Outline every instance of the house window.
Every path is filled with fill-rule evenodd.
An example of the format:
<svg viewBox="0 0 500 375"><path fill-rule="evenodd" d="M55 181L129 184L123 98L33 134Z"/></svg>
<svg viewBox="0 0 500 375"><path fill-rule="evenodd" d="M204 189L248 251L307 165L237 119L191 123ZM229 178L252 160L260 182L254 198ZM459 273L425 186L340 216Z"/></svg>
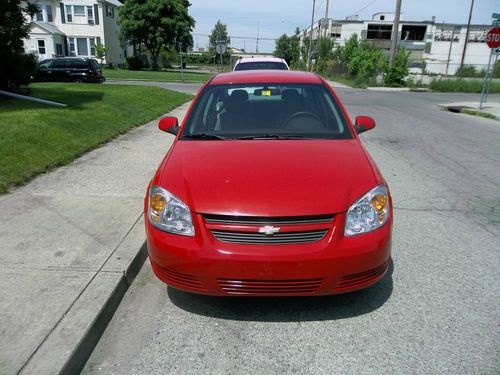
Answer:
<svg viewBox="0 0 500 375"><path fill-rule="evenodd" d="M93 24L95 23L94 16L94 10L93 6L87 6L87 16L88 24Z"/></svg>
<svg viewBox="0 0 500 375"><path fill-rule="evenodd" d="M81 5L65 5L66 15L66 22L69 23L86 24L91 23L90 21L91 19L93 24L94 20L94 14L93 7L89 6Z"/></svg>
<svg viewBox="0 0 500 375"><path fill-rule="evenodd" d="M68 23L72 23L73 21L73 6L67 5L66 6L66 22Z"/></svg>
<svg viewBox="0 0 500 375"><path fill-rule="evenodd" d="M40 22L43 22L43 12L41 8L40 10L37 14L36 12L36 20Z"/></svg>
<svg viewBox="0 0 500 375"><path fill-rule="evenodd" d="M45 41L46 40L39 40L37 41L38 45L38 52L40 55L44 55L46 54Z"/></svg>
<svg viewBox="0 0 500 375"><path fill-rule="evenodd" d="M380 20L385 20L385 15L381 15L380 18Z"/></svg>
<svg viewBox="0 0 500 375"><path fill-rule="evenodd" d="M53 16L52 7L51 5L47 5L45 6L47 17L47 22L53 22Z"/></svg>
<svg viewBox="0 0 500 375"><path fill-rule="evenodd" d="M75 5L76 6L73 6L75 18L77 16L84 16L85 14L85 7L81 5Z"/></svg>
<svg viewBox="0 0 500 375"><path fill-rule="evenodd" d="M69 52L70 56L76 56L75 43L75 38L68 38L69 42Z"/></svg>
<svg viewBox="0 0 500 375"><path fill-rule="evenodd" d="M93 56L97 55L96 54L96 47L95 38L89 38L90 51L90 55Z"/></svg>
<svg viewBox="0 0 500 375"><path fill-rule="evenodd" d="M82 56L88 56L88 51L87 38L77 38L77 41L78 55Z"/></svg>
<svg viewBox="0 0 500 375"><path fill-rule="evenodd" d="M106 6L106 15L109 17L114 18L114 7L107 5Z"/></svg>
<svg viewBox="0 0 500 375"><path fill-rule="evenodd" d="M368 24L367 33L367 39L389 40L391 39L392 27L392 25L372 24Z"/></svg>
<svg viewBox="0 0 500 375"><path fill-rule="evenodd" d="M63 45L59 43L57 43L56 46L56 54L59 56L63 55Z"/></svg>

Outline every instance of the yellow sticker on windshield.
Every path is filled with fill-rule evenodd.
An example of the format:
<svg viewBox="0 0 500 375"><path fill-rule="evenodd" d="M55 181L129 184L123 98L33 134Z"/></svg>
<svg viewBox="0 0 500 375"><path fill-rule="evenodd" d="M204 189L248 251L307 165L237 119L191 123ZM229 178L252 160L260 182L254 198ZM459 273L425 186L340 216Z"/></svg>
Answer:
<svg viewBox="0 0 500 375"><path fill-rule="evenodd" d="M271 91L269 90L262 90L261 95L264 96L271 96Z"/></svg>

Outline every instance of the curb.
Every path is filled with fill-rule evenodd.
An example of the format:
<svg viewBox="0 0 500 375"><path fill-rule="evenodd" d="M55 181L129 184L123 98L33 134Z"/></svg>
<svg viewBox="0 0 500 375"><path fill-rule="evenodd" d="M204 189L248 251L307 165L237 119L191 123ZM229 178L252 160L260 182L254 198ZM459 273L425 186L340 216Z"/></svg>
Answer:
<svg viewBox="0 0 500 375"><path fill-rule="evenodd" d="M93 321L92 324L59 373L62 375L69 375L81 372L114 315L125 294L141 269L147 258L147 246L145 241L134 258L107 300Z"/></svg>
<svg viewBox="0 0 500 375"><path fill-rule="evenodd" d="M147 246L145 240L143 214L134 223L120 243L97 272L63 317L25 365L18 373L23 374L76 374L81 372L114 315L124 296L143 266L147 257Z"/></svg>

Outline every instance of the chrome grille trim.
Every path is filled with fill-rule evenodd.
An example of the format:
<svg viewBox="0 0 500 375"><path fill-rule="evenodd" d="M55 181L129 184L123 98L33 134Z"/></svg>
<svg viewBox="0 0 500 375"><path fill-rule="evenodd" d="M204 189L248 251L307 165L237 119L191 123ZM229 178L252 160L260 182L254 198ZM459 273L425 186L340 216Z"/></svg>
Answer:
<svg viewBox="0 0 500 375"><path fill-rule="evenodd" d="M312 224L332 223L334 215L326 215L293 217L263 217L241 216L234 216L218 215L206 214L202 215L207 223L220 224L232 224L255 225L259 225L278 224L283 225L287 224L291 225Z"/></svg>
<svg viewBox="0 0 500 375"><path fill-rule="evenodd" d="M306 279L278 280L239 280L218 278L217 281L222 290L229 294L251 295L252 294L273 294L277 295L282 294L310 294L316 292L321 286L324 278Z"/></svg>
<svg viewBox="0 0 500 375"><path fill-rule="evenodd" d="M268 236L262 233L243 232L239 232L215 230L211 230L211 232L217 240L228 243L251 244L299 244L316 242L322 240L328 231L328 229L320 230L301 232L290 232L278 233L271 236Z"/></svg>

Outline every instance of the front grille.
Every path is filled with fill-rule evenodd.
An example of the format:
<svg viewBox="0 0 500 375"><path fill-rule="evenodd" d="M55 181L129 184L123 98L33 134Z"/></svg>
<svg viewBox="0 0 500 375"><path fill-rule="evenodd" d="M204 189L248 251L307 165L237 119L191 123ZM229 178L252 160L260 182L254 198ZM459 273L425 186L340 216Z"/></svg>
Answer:
<svg viewBox="0 0 500 375"><path fill-rule="evenodd" d="M272 224L281 225L291 225L314 224L332 223L333 215L302 216L282 217L263 217L241 216L211 215L206 214L204 216L206 223L221 224L232 224L255 225L268 225Z"/></svg>
<svg viewBox="0 0 500 375"><path fill-rule="evenodd" d="M197 277L190 275L185 274L171 271L164 268L160 266L151 260L151 265L156 274L157 274L169 284L175 287L190 289L201 291L205 291L207 290L200 282Z"/></svg>
<svg viewBox="0 0 500 375"><path fill-rule="evenodd" d="M311 294L317 291L320 287L323 281L323 278L307 279L277 280L244 280L226 279L218 278L217 280L218 284L222 290L229 294L236 295L247 295L251 294L255 295L270 294L284 295L291 294Z"/></svg>
<svg viewBox="0 0 500 375"><path fill-rule="evenodd" d="M360 273L347 275L343 277L341 281L334 289L334 291L340 291L344 289L353 288L369 283L371 281L376 279L383 274L387 269L389 263L386 262L381 265L373 269Z"/></svg>
<svg viewBox="0 0 500 375"><path fill-rule="evenodd" d="M314 242L322 240L328 231L327 229L321 230L295 232L277 233L271 236L262 233L242 232L215 230L211 230L211 232L217 240L228 243L249 244L301 244Z"/></svg>

